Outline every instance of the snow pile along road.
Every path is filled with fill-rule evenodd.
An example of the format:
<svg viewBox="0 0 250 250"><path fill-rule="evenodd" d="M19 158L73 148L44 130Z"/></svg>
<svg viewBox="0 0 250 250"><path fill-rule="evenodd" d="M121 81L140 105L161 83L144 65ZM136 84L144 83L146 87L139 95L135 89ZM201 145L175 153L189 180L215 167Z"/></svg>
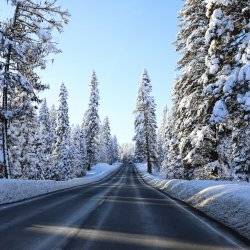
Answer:
<svg viewBox="0 0 250 250"><path fill-rule="evenodd" d="M146 166L143 164L137 164L136 167L140 175L146 183L164 192L173 197L183 201L194 207L227 226L233 229L250 240L250 184L242 182L221 181L205 180L179 180L175 179L171 180L164 180L161 176L151 175L146 172Z"/></svg>
<svg viewBox="0 0 250 250"><path fill-rule="evenodd" d="M31 180L9 179L10 180L4 179L0 179L0 204L9 203L19 201L38 196L44 194L59 190L81 185L93 183L102 179L109 175L118 170L122 163L117 163L110 165L104 163L100 163L93 166L91 171L87 172L86 176L69 180L64 181L44 180Z"/></svg>

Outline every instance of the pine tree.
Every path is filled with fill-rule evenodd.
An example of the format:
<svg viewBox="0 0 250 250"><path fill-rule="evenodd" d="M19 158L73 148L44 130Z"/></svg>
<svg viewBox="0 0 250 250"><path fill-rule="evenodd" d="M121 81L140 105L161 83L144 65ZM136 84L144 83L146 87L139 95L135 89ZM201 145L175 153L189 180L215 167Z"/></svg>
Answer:
<svg viewBox="0 0 250 250"><path fill-rule="evenodd" d="M54 149L56 144L57 134L56 136L57 120L57 111L55 106L53 104L49 110L49 116L51 128L51 132L52 148Z"/></svg>
<svg viewBox="0 0 250 250"><path fill-rule="evenodd" d="M146 70L144 70L141 81L139 87L136 106L135 113L136 117L135 118L135 138L134 136L135 144L135 157L140 161L146 160L147 164L148 172L151 173L152 171L152 167L157 165L157 154L156 131L156 127L157 129L155 110L156 106L153 98L151 94L152 90L151 81Z"/></svg>
<svg viewBox="0 0 250 250"><path fill-rule="evenodd" d="M178 175L187 178L193 178L195 169L200 167L210 161L210 156L214 154L206 148L206 143L200 143L198 148L195 142L200 139L200 134L208 130L206 122L206 109L207 105L203 97L203 84L202 80L206 67L205 62L206 52L205 33L208 26L208 20L206 16L206 2L198 0L186 0L183 8L180 13L180 30L177 37L176 45L177 51L181 52L181 58L178 63L179 74L174 89L174 103L172 111L171 131L169 137L172 140L169 143L169 150L173 152L167 152L173 157L169 158L172 163L165 161L165 165L169 166L174 163L176 168L179 168ZM203 137L205 141L210 138ZM204 149L199 149L202 145ZM184 171L182 175L179 172Z"/></svg>
<svg viewBox="0 0 250 250"><path fill-rule="evenodd" d="M81 177L85 175L86 173L86 147L83 129L79 126L78 126L73 129L71 146L72 158L73 156L72 163L72 176L75 177Z"/></svg>
<svg viewBox="0 0 250 250"><path fill-rule="evenodd" d="M165 152L164 146L166 139L166 130L167 126L168 110L167 106L166 106L163 111L163 115L162 120L160 126L158 130L157 137L157 148L158 160L159 166L161 166L164 160L164 156Z"/></svg>
<svg viewBox="0 0 250 250"><path fill-rule="evenodd" d="M101 125L100 136L100 145L101 157L101 161L106 163L111 164L113 163L113 157L114 159L113 152L112 138L111 135L110 126L108 117L107 116L104 120L102 127Z"/></svg>
<svg viewBox="0 0 250 250"><path fill-rule="evenodd" d="M115 136L113 136L112 141L112 161L113 163L118 161L119 159L119 143L118 145L117 137Z"/></svg>
<svg viewBox="0 0 250 250"><path fill-rule="evenodd" d="M46 65L46 58L49 54L61 52L54 46L51 33L55 30L62 31L63 25L68 22L68 12L63 10L52 1L45 1L37 2L30 0L24 0L20 1L12 0L10 2L13 8L13 17L5 22L0 22L0 82L2 93L2 106L0 114L3 126L3 163L5 166L5 176L8 177L10 172L8 160L8 124L14 119L23 116L30 107L30 103L38 100L36 93L47 87L42 84L36 71L37 68L44 69ZM12 104L16 94L26 98L21 98L19 103L15 102L18 106L13 106Z"/></svg>
<svg viewBox="0 0 250 250"><path fill-rule="evenodd" d="M175 111L173 109L168 112L167 118L167 122L165 126L165 141L163 145L164 155L164 159L162 163L161 171L163 174L164 172L167 179L171 179L175 178L178 179L183 178L184 170L182 163L181 155L179 153L179 141L177 138L177 134L173 131L175 120L175 116L174 118Z"/></svg>
<svg viewBox="0 0 250 250"><path fill-rule="evenodd" d="M46 179L50 179L51 178L51 174L53 167L53 160L52 156L54 144L54 135L52 129L52 122L50 118L50 115L46 100L47 99L44 99L41 106L39 114L39 128L41 144L40 149L39 155L40 157L40 162L42 166L44 174L44 178Z"/></svg>
<svg viewBox="0 0 250 250"><path fill-rule="evenodd" d="M10 164L11 168L10 175L13 178L36 179L44 179L44 174L40 159L40 147L41 143L39 135L38 124L37 118L33 107L30 107L29 112L18 119L13 119L11 124L9 128L9 132L8 136L10 148L9 153Z"/></svg>
<svg viewBox="0 0 250 250"><path fill-rule="evenodd" d="M92 77L90 83L90 96L88 109L85 115L84 124L85 137L86 141L87 163L87 170L90 170L93 164L95 164L97 159L98 141L99 131L99 127L100 123L98 111L99 107L99 97L98 82L95 71L94 73L93 71Z"/></svg>
<svg viewBox="0 0 250 250"><path fill-rule="evenodd" d="M247 17L249 12L248 1L238 1L232 0L224 1L206 0L208 1L186 0L180 15L180 31L176 42L177 50L183 54L178 64L180 72L174 91L174 103L172 113L171 130L167 134L167 144L168 155L164 161L164 166L171 170L173 163L178 168L183 169L183 178L229 178L234 173L243 177L249 163L249 144L247 138L249 131L247 96L249 91L248 67L247 48L249 43L248 34Z"/></svg>
<svg viewBox="0 0 250 250"><path fill-rule="evenodd" d="M206 100L208 104L208 121L211 125L216 137L216 145L218 153L216 171L221 172L222 166L234 176L243 179L246 177L250 160L250 150L248 137L250 133L250 127L249 122L250 118L249 111L250 111L249 98L250 89L249 84L250 79L249 52L249 1L245 0L241 1L230 0L222 2L209 1L207 5L207 16L209 19L209 26L206 32L206 41L208 45L208 54L206 60L206 77L204 80L204 92L206 96ZM229 176L222 176L225 178Z"/></svg>
<svg viewBox="0 0 250 250"><path fill-rule="evenodd" d="M68 105L67 101L68 97L68 93L64 83L62 83L60 88L59 101L59 107L57 113L57 123L56 134L57 138L54 153L55 164L56 164L55 168L53 171L54 179L58 180L67 179L70 171L71 158L70 155L70 131L68 111Z"/></svg>

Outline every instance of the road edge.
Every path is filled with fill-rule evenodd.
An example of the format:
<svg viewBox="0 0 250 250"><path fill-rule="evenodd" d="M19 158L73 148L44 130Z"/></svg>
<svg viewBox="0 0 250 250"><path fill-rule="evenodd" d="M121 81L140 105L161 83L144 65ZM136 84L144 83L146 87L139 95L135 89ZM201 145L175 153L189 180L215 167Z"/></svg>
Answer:
<svg viewBox="0 0 250 250"><path fill-rule="evenodd" d="M239 243L241 242L247 246L242 246L245 247L249 247L246 249L250 249L250 239L247 238L239 233L239 232L217 220L204 212L194 207L190 204L169 194L169 193L156 187L150 183L149 183L144 179L142 174L138 169L134 163L135 174L136 173L139 178L143 183L145 185L152 188L157 191L178 203L179 205L183 206L190 212L204 220L205 220L205 222L209 223L214 227L225 232L230 236L236 239Z"/></svg>
<svg viewBox="0 0 250 250"><path fill-rule="evenodd" d="M123 165L122 163L120 166L108 173L107 174L107 175L102 177L98 180L96 181L92 181L88 183L84 184L76 185L68 188L64 188L49 192L45 193L22 199L11 202L1 203L0 205L0 209L4 209L9 207L13 205L17 205L20 203L27 202L44 197L58 193L64 192L70 190L81 187L88 187L99 183L104 181L108 180L117 174L121 169Z"/></svg>

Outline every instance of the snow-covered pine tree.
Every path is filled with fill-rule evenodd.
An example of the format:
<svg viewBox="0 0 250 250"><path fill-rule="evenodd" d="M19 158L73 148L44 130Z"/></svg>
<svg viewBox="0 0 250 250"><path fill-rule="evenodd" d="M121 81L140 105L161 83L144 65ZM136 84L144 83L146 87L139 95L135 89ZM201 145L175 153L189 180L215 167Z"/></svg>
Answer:
<svg viewBox="0 0 250 250"><path fill-rule="evenodd" d="M159 167L161 167L164 160L165 151L164 146L164 145L166 141L166 131L168 120L167 121L168 115L168 109L166 105L163 111L163 114L161 123L159 128L157 132L157 147L158 161Z"/></svg>
<svg viewBox="0 0 250 250"><path fill-rule="evenodd" d="M112 162L115 162L119 160L119 146L118 141L116 136L114 135L112 138Z"/></svg>
<svg viewBox="0 0 250 250"><path fill-rule="evenodd" d="M40 163L42 166L45 180L46 179L50 179L51 177L51 173L53 166L53 157L52 157L54 142L54 136L52 129L52 122L50 118L50 115L46 100L47 99L44 99L41 105L39 113L39 124L40 140L41 142L39 156L40 154Z"/></svg>
<svg viewBox="0 0 250 250"><path fill-rule="evenodd" d="M165 141L163 145L164 155L164 159L162 163L161 171L163 174L164 172L167 179L171 179L176 178L178 179L183 178L184 169L182 164L181 157L179 153L179 141L177 140L177 136L173 130L175 120L173 116L173 109L168 112L167 117L167 122L165 128L164 127L165 133Z"/></svg>
<svg viewBox="0 0 250 250"><path fill-rule="evenodd" d="M46 59L49 54L61 52L54 46L51 33L55 30L62 31L63 25L68 22L69 13L57 6L55 1L41 1L23 0L21 1L11 0L10 3L13 8L13 17L4 22L0 22L0 84L2 95L2 105L0 115L3 126L3 163L6 167L5 176L8 177L10 172L8 161L8 141L7 134L9 122L15 118L22 116L29 109L31 101L38 101L36 94L42 90L46 87L41 83L38 75L35 70L36 68L44 69L47 63ZM17 93L27 95L20 103L16 102L17 106L12 105L12 100Z"/></svg>
<svg viewBox="0 0 250 250"><path fill-rule="evenodd" d="M156 127L157 129L155 110L156 106L152 94L152 88L151 81L149 77L146 68L142 74L142 78L139 84L137 100L135 112L135 123L134 121L135 129L135 138L134 136L135 144L135 149L136 159L140 161L147 161L147 169L149 173L152 173L152 168L157 166L157 156Z"/></svg>
<svg viewBox="0 0 250 250"><path fill-rule="evenodd" d="M57 120L57 111L55 105L52 105L49 110L49 116L51 125L51 129L52 143L52 148L54 149L56 144L57 134L56 136Z"/></svg>
<svg viewBox="0 0 250 250"><path fill-rule="evenodd" d="M90 83L90 96L88 108L87 112L85 113L84 122L84 130L86 143L87 163L87 170L91 169L92 165L96 163L97 158L98 142L100 122L98 111L99 107L99 97L98 82L95 71L93 72Z"/></svg>
<svg viewBox="0 0 250 250"><path fill-rule="evenodd" d="M244 180L249 169L250 157L249 136L250 132L250 106L249 102L250 98L250 82L249 23L249 1L245 0L239 1L233 0L221 1L207 0L207 10L206 14L209 19L209 26L206 32L206 40L208 47L208 54L206 60L207 70L204 79L204 91L208 105L208 121L211 125L216 136L216 142L218 155L216 165L216 175L226 177L230 176L223 174L222 167L228 173L230 169L231 175Z"/></svg>
<svg viewBox="0 0 250 250"><path fill-rule="evenodd" d="M177 37L176 46L177 50L182 54L181 58L178 63L178 67L180 73L174 88L174 103L172 113L172 140L171 144L174 151L168 153L172 155L171 161L175 160L176 168L184 169L184 178L193 178L195 169L201 169L203 165L210 161L210 158L213 154L213 140L208 137L210 129L206 122L206 113L207 105L204 101L203 92L203 82L201 80L206 68L205 61L206 52L205 33L208 26L208 20L206 16L206 5L205 1L195 0L186 0L183 8L180 14L180 30ZM179 156L181 161L179 165ZM165 164L169 165L166 161ZM199 144L195 142L199 141Z"/></svg>
<svg viewBox="0 0 250 250"><path fill-rule="evenodd" d="M57 180L67 179L69 177L70 171L71 162L70 147L70 131L68 111L68 105L67 101L68 97L68 92L64 83L62 83L60 87L59 100L59 105L57 113L57 125L56 132L57 138L55 148L53 153L55 162L55 166L53 170L53 178Z"/></svg>
<svg viewBox="0 0 250 250"><path fill-rule="evenodd" d="M145 143L142 129L138 130L136 133L136 134L133 139L134 139L135 143L135 153L134 158L135 156L135 162L140 163L142 163L145 159L145 150L143 146ZM139 116L138 116L136 121L135 123L135 127L138 127L141 122L142 122Z"/></svg>
<svg viewBox="0 0 250 250"><path fill-rule="evenodd" d="M72 161L71 176L74 177L81 177L85 175L86 173L86 146L85 142L84 133L83 129L79 126L77 126L73 129L72 136L71 147L72 157Z"/></svg>
<svg viewBox="0 0 250 250"><path fill-rule="evenodd" d="M68 111L69 113L68 104L68 92L64 83L62 83L60 87L59 100L59 106L57 112L57 127L56 131L57 137L57 144L61 144L65 137L69 136L70 127L69 124L69 116Z"/></svg>
<svg viewBox="0 0 250 250"><path fill-rule="evenodd" d="M44 174L41 163L41 158L40 149L41 143L39 131L39 127L37 117L34 110L31 105L27 113L23 115L18 119L13 119L10 125L8 133L8 142L10 146L9 153L10 167L11 165L10 177L13 178L36 179L44 179Z"/></svg>
<svg viewBox="0 0 250 250"><path fill-rule="evenodd" d="M107 116L104 120L100 130L100 141L101 161L106 163L111 164L113 163L113 157L112 138L111 134L110 125L108 117Z"/></svg>

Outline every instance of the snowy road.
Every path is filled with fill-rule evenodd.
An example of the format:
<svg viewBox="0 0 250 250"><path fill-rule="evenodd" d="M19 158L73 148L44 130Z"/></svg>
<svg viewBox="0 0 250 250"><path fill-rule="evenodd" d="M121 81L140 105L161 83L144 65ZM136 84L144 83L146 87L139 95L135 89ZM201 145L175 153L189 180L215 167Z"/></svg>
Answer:
<svg viewBox="0 0 250 250"><path fill-rule="evenodd" d="M23 249L92 249L113 250L144 249L142 250L156 249L239 249L239 242L220 229L216 229L198 216L161 193L141 183L132 166L122 168L116 175L105 181L83 187L77 187L7 207L0 207L0 250Z"/></svg>

